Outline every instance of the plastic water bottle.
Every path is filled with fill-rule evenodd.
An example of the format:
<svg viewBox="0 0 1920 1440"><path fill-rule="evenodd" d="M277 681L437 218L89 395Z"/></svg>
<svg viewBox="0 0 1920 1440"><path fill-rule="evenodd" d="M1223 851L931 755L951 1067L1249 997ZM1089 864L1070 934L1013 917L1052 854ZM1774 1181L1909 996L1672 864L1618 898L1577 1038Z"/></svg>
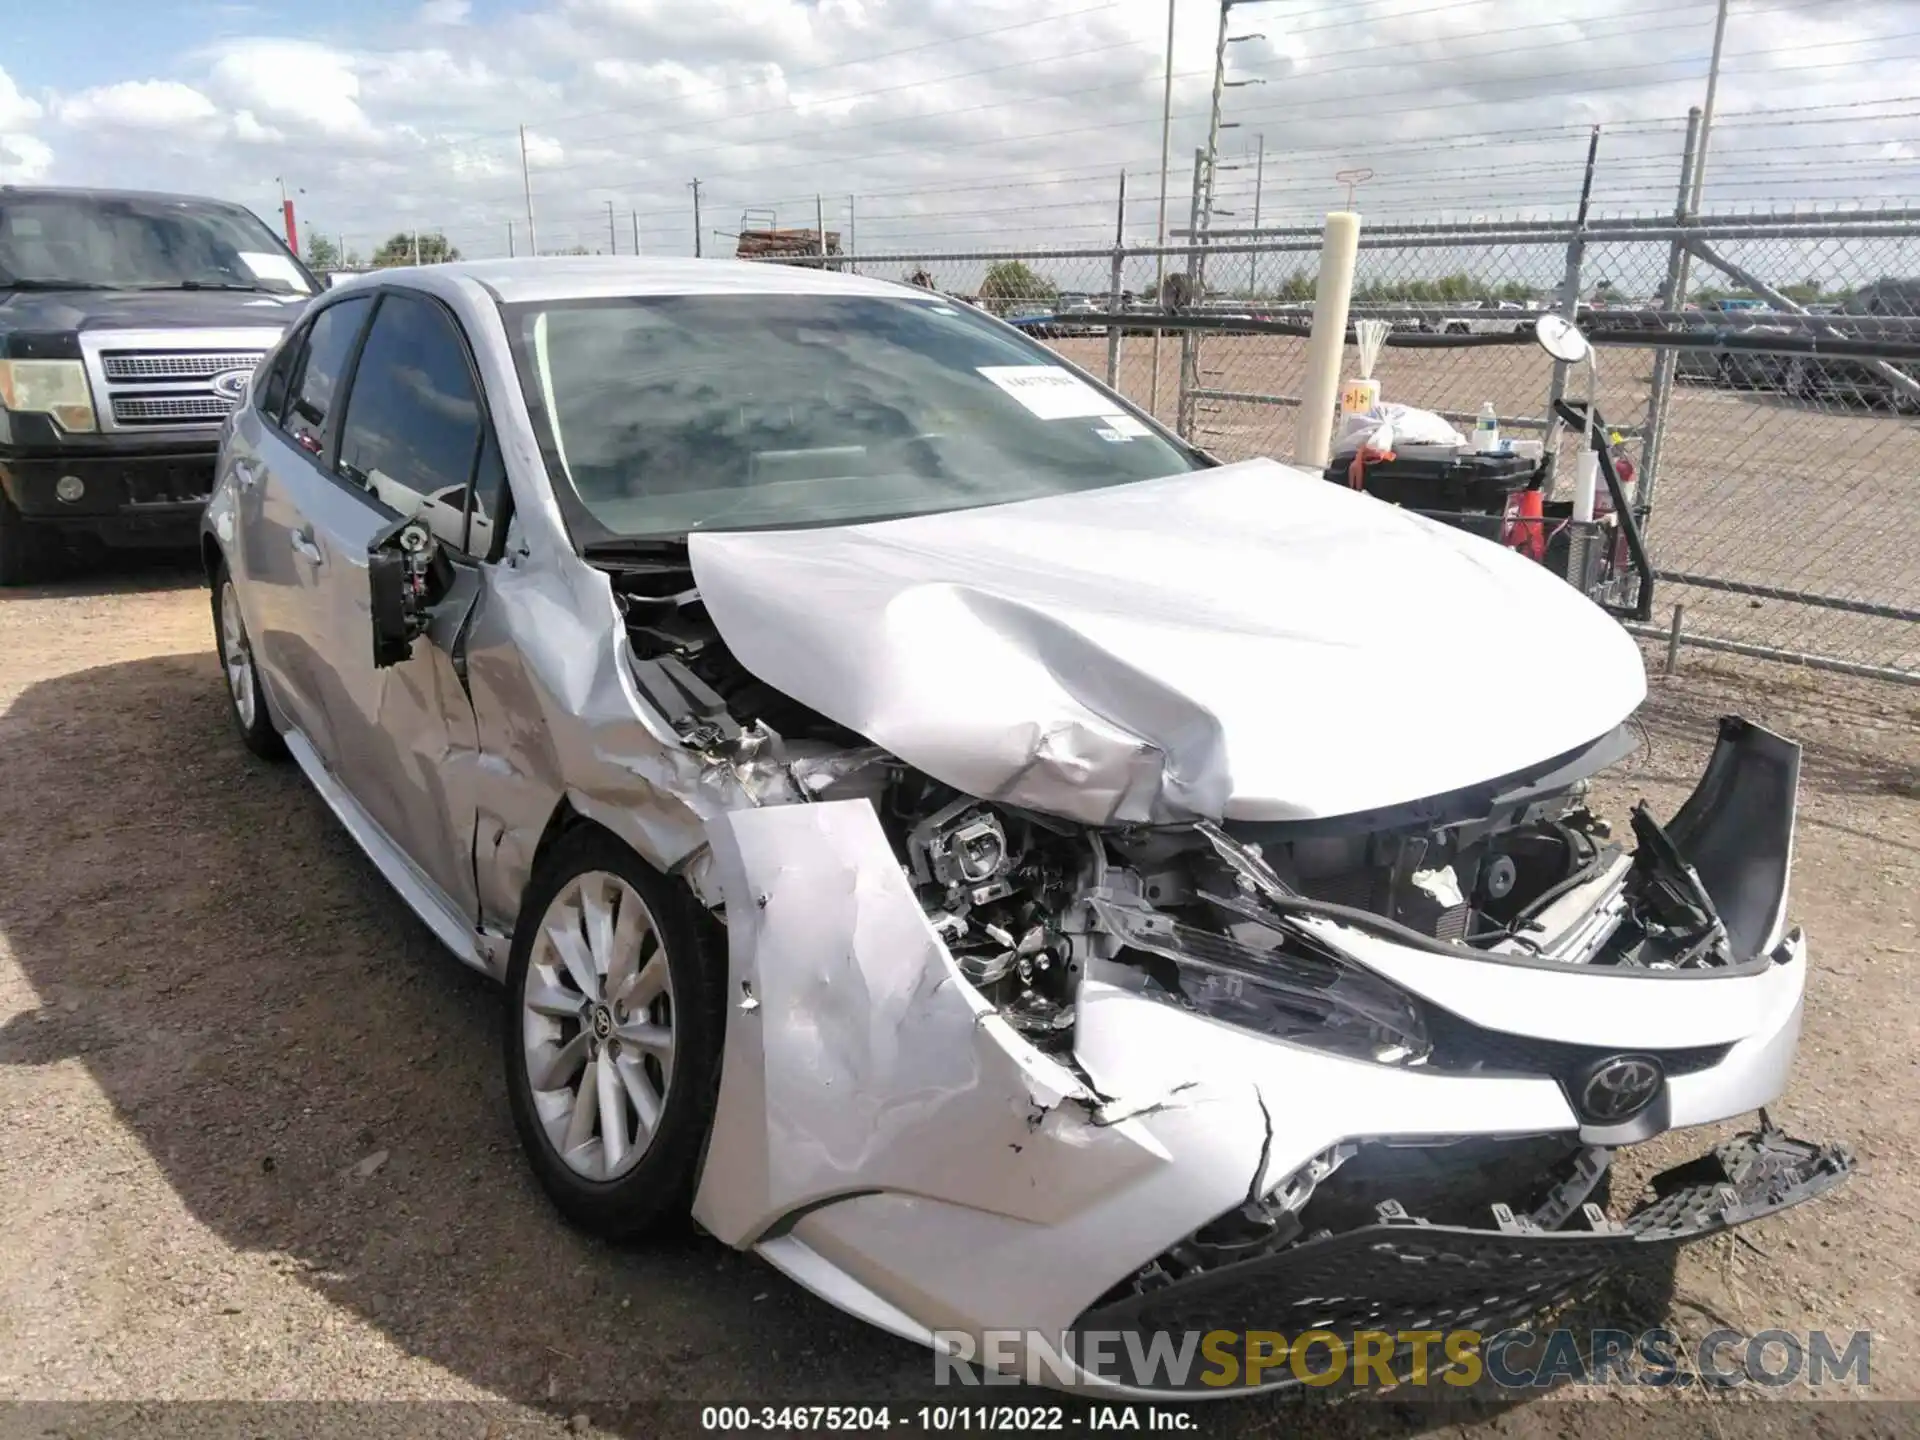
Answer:
<svg viewBox="0 0 1920 1440"><path fill-rule="evenodd" d="M1494 405L1491 401L1483 403L1476 420L1474 433L1475 449L1481 453L1497 453L1500 448L1499 425Z"/></svg>

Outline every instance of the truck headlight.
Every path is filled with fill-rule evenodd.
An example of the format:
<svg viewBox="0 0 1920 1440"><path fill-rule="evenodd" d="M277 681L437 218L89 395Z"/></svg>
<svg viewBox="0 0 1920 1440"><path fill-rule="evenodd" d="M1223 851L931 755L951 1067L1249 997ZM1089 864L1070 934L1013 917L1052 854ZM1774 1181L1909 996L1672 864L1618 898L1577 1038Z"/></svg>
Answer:
<svg viewBox="0 0 1920 1440"><path fill-rule="evenodd" d="M65 431L78 433L91 432L98 428L84 363L76 360L0 360L0 406L12 412L48 414Z"/></svg>

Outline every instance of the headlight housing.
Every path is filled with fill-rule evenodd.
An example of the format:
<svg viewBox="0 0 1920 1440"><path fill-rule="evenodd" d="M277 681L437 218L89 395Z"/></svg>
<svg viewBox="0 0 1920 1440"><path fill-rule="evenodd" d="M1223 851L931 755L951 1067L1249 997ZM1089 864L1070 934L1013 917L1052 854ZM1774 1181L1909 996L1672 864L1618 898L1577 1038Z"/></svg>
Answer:
<svg viewBox="0 0 1920 1440"><path fill-rule="evenodd" d="M98 428L84 362L76 360L14 360L0 360L0 406L14 413L48 414L63 430L74 433L88 433Z"/></svg>
<svg viewBox="0 0 1920 1440"><path fill-rule="evenodd" d="M1282 932L1259 925L1272 944L1258 945L1180 922L1143 904L1099 894L1087 899L1100 925L1126 946L1173 962L1173 983L1154 986L1161 997L1212 1018L1282 1040L1357 1059L1402 1066L1422 1064L1433 1048L1420 1010L1409 996L1381 978L1331 954L1310 949Z"/></svg>

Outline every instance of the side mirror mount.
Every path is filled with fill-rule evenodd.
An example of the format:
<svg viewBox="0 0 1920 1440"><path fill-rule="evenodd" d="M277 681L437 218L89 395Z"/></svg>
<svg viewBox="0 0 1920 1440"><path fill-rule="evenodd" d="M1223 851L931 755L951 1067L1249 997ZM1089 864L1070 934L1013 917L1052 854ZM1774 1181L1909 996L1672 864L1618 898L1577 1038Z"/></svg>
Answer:
<svg viewBox="0 0 1920 1440"><path fill-rule="evenodd" d="M1540 315L1534 327L1537 342L1554 360L1569 364L1578 364L1587 360L1591 353L1590 343L1574 322L1557 313L1550 312Z"/></svg>
<svg viewBox="0 0 1920 1440"><path fill-rule="evenodd" d="M404 520L377 535L369 545L367 573L374 663L376 669L400 664L411 656L414 641L429 628L431 608L446 591L451 580L451 570L426 524L417 518Z"/></svg>

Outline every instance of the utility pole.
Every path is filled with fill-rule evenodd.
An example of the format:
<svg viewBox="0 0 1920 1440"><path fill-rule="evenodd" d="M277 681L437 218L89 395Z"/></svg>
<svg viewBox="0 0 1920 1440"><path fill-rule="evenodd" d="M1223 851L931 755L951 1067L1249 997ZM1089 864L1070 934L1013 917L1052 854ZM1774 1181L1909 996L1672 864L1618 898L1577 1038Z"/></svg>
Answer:
<svg viewBox="0 0 1920 1440"><path fill-rule="evenodd" d="M609 230L609 253L617 255L617 233L615 229L615 215L614 202L610 199L607 203Z"/></svg>
<svg viewBox="0 0 1920 1440"><path fill-rule="evenodd" d="M1199 243L1198 230L1210 233L1215 194L1215 185L1228 38L1229 14L1233 0L1219 0L1219 18L1204 173L1197 177L1202 189L1200 204L1188 237L1190 244ZM1189 265L1204 286L1204 258L1198 266Z"/></svg>
<svg viewBox="0 0 1920 1440"><path fill-rule="evenodd" d="M1164 292L1168 185L1170 162L1170 131L1176 0L1168 0L1160 165L1154 303L1156 309L1162 304ZM1153 330L1149 392L1149 414L1157 414L1161 329Z"/></svg>
<svg viewBox="0 0 1920 1440"><path fill-rule="evenodd" d="M633 209L632 214L632 230L633 252L637 257L640 253L640 233L638 223L637 209Z"/></svg>
<svg viewBox="0 0 1920 1440"><path fill-rule="evenodd" d="M508 252L509 258L515 257L514 222L510 220L506 223Z"/></svg>
<svg viewBox="0 0 1920 1440"><path fill-rule="evenodd" d="M1257 147L1256 182L1253 204L1253 222L1254 238L1257 242L1259 236L1264 164L1264 133L1256 136ZM1249 299L1253 298L1257 290L1257 251L1249 251Z"/></svg>
<svg viewBox="0 0 1920 1440"><path fill-rule="evenodd" d="M519 136L523 175L523 183L528 229L530 254L537 257L538 251L533 199L531 189L525 125L520 125Z"/></svg>
<svg viewBox="0 0 1920 1440"><path fill-rule="evenodd" d="M700 192L701 182L696 176L690 183L693 199L694 256L699 259L702 254L702 233L700 209Z"/></svg>
<svg viewBox="0 0 1920 1440"><path fill-rule="evenodd" d="M1728 0L1719 0L1706 92L1701 114L1693 168L1689 215L1698 215L1701 203L1709 141L1728 14Z"/></svg>
<svg viewBox="0 0 1920 1440"><path fill-rule="evenodd" d="M412 233L412 263L417 268L421 263L419 236L419 232L416 226Z"/></svg>
<svg viewBox="0 0 1920 1440"><path fill-rule="evenodd" d="M816 197L816 220L819 254L822 258L824 269L825 263L825 258L828 252L827 235L824 225L824 209L822 196L817 192Z"/></svg>
<svg viewBox="0 0 1920 1440"><path fill-rule="evenodd" d="M858 256L858 249L855 237L855 196L850 194L848 198L848 233L846 251L850 256Z"/></svg>

